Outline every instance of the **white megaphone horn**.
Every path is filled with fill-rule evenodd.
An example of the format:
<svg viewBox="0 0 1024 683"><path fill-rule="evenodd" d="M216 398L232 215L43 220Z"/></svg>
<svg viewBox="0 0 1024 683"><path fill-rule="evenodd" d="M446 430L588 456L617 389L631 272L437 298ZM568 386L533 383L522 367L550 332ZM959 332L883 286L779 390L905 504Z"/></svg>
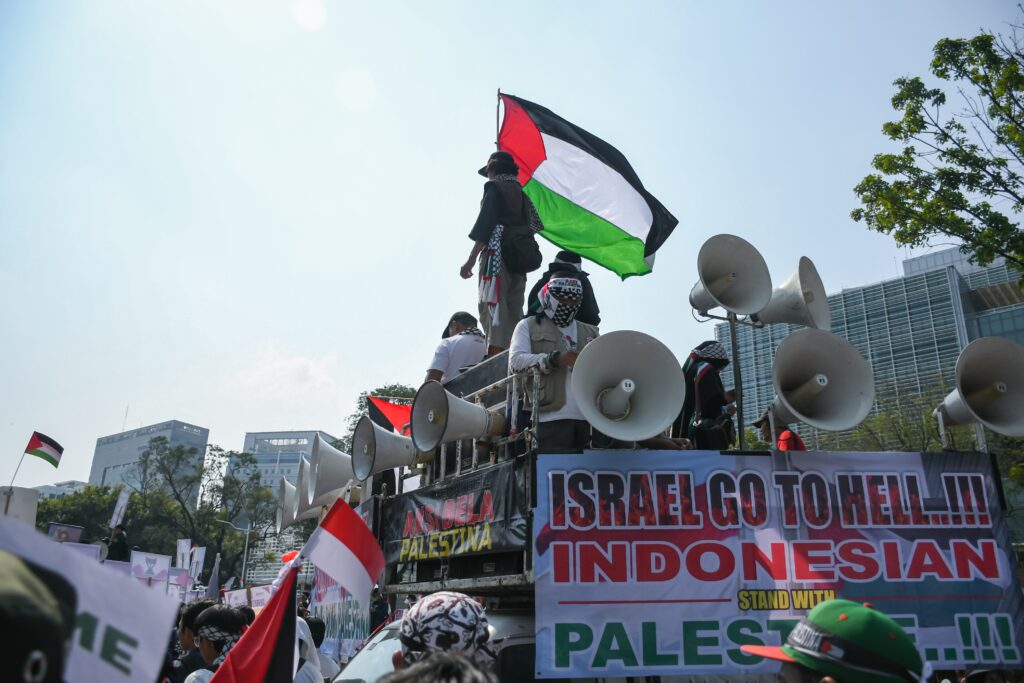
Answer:
<svg viewBox="0 0 1024 683"><path fill-rule="evenodd" d="M798 420L819 429L829 431L842 431L858 425L870 411L874 401L875 391L872 369L856 348L845 339L826 331L809 328L790 333L777 348L773 368L773 380L776 397L771 409L780 424L790 424Z"/></svg>
<svg viewBox="0 0 1024 683"><path fill-rule="evenodd" d="M351 456L333 447L316 434L312 448L310 464L312 475L307 481L306 497L310 502L310 507L320 507L329 505L346 492L354 481Z"/></svg>
<svg viewBox="0 0 1024 683"><path fill-rule="evenodd" d="M352 464L355 478L361 482L374 475L389 469L405 466L410 466L432 460L434 452L424 453L418 451L410 438L402 436L377 425L367 416L363 416L359 421L353 434L353 449Z"/></svg>
<svg viewBox="0 0 1024 683"><path fill-rule="evenodd" d="M747 241L733 235L722 234L711 237L703 244L699 252L697 266L699 281L691 290L689 297L691 307L703 314L718 306L736 315L749 315L760 312L768 303L771 297L771 279L766 263L758 251Z"/></svg>
<svg viewBox="0 0 1024 683"><path fill-rule="evenodd" d="M939 419L945 442L944 425L978 422L992 431L1005 436L1024 437L1024 346L1002 337L984 337L975 340L966 346L957 359L955 373L955 388L932 413Z"/></svg>
<svg viewBox="0 0 1024 683"><path fill-rule="evenodd" d="M825 289L820 277L812 261L808 258L801 256L797 270L779 287L775 289L768 304L761 311L750 316L753 321L767 324L786 323L820 329L828 331L831 326L831 315Z"/></svg>
<svg viewBox="0 0 1024 683"><path fill-rule="evenodd" d="M576 402L587 421L596 429L613 438L625 441L643 440L658 435L671 425L680 412L685 396L685 385L682 370L676 358L668 348L654 337L636 331L615 331L598 337L582 349L572 370L571 387Z"/></svg>
<svg viewBox="0 0 1024 683"><path fill-rule="evenodd" d="M276 522L275 526L277 534L291 526L295 521L294 516L294 512L296 504L296 487L289 482L282 476L279 484L277 501Z"/></svg>
<svg viewBox="0 0 1024 683"><path fill-rule="evenodd" d="M294 522L318 517L321 511L320 507L312 505L308 497L308 492L311 487L315 487L315 482L312 481L313 473L311 464L307 458L301 455L296 488L296 495L294 511Z"/></svg>
<svg viewBox="0 0 1024 683"><path fill-rule="evenodd" d="M429 452L440 444L460 440L499 436L504 432L505 420L503 413L491 411L483 406L458 398L446 390L438 381L427 381L418 389L411 413L411 437L416 448L422 452Z"/></svg>

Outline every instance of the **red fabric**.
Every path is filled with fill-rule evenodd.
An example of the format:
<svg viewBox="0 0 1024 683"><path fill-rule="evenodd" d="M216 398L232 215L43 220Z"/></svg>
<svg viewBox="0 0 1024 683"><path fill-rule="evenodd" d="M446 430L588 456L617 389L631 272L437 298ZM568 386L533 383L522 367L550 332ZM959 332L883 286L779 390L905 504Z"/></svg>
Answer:
<svg viewBox="0 0 1024 683"><path fill-rule="evenodd" d="M300 566L294 566L269 601L229 653L212 677L211 683L291 683L294 679L296 631L296 582Z"/></svg>
<svg viewBox="0 0 1024 683"><path fill-rule="evenodd" d="M407 427L411 421L411 416L412 404L395 404L376 397L367 397L373 403L389 421L394 429L404 435L408 435L409 431Z"/></svg>
<svg viewBox="0 0 1024 683"><path fill-rule="evenodd" d="M504 116L499 135L499 149L512 155L519 169L519 182L525 186L538 166L546 159L546 152L541 134L537 126L524 109L518 103L506 96L501 96L504 107Z"/></svg>
<svg viewBox="0 0 1024 683"><path fill-rule="evenodd" d="M315 533L330 533L342 543L360 560L370 577L378 577L383 570L385 562L383 553L377 540L360 515L340 498L331 508Z"/></svg>
<svg viewBox="0 0 1024 683"><path fill-rule="evenodd" d="M788 429L782 431L779 435L777 443L777 450L782 451L805 451L806 447L799 435Z"/></svg>

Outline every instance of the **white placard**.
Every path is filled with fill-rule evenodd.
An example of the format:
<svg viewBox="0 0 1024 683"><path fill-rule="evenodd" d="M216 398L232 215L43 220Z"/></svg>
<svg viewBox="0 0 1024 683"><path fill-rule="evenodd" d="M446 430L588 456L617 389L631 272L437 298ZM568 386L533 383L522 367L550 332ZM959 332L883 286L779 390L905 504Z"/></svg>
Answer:
<svg viewBox="0 0 1024 683"><path fill-rule="evenodd" d="M177 601L162 592L148 590L130 578L120 576L21 523L0 518L0 548L61 576L75 588L77 599L77 624L63 678L68 683L126 683L156 680L164 660L170 630L177 612Z"/></svg>
<svg viewBox="0 0 1024 683"><path fill-rule="evenodd" d="M198 579L203 569L206 551L206 547L200 547L196 548L192 548L192 558L189 571L190 576L194 579Z"/></svg>
<svg viewBox="0 0 1024 683"><path fill-rule="evenodd" d="M122 487L121 489L110 520L109 527L112 529L123 522L129 499L129 492L127 488Z"/></svg>
<svg viewBox="0 0 1024 683"><path fill-rule="evenodd" d="M171 556L132 551L131 556L131 575L148 586L153 586L165 591L171 568Z"/></svg>
<svg viewBox="0 0 1024 683"><path fill-rule="evenodd" d="M179 568L188 568L191 549L191 539L184 538L186 539L178 539L176 546L176 562L175 566Z"/></svg>

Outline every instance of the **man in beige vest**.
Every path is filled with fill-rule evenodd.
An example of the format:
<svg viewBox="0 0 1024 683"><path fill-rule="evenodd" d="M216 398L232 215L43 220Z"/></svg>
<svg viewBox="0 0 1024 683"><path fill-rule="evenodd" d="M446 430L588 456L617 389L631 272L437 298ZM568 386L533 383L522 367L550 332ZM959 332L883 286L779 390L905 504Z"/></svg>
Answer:
<svg viewBox="0 0 1024 683"><path fill-rule="evenodd" d="M567 452L580 451L589 445L590 427L576 403L571 388L572 370L578 355L584 347L599 335L598 328L574 319L582 301L583 288L579 280L572 277L552 277L539 293L540 309L538 313L519 321L512 335L509 358L509 372L513 373L537 366L541 371L537 406L530 405L533 390L527 388L527 409L538 411L538 450L549 452Z"/></svg>

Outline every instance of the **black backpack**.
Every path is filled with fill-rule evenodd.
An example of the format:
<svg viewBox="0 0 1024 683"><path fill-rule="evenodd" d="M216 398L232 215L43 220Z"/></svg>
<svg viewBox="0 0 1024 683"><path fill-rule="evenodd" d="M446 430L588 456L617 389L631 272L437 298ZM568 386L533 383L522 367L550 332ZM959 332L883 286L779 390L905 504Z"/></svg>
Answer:
<svg viewBox="0 0 1024 683"><path fill-rule="evenodd" d="M526 197L518 183L497 182L496 186L502 194L504 206L502 217L504 228L501 247L502 251L502 259L510 272L521 274L529 273L539 269L543 262L543 258L535 236L536 232L530 224L530 215Z"/></svg>
<svg viewBox="0 0 1024 683"><path fill-rule="evenodd" d="M502 238L502 259L510 272L521 274L529 273L539 269L542 264L542 255L533 230L529 225L504 226Z"/></svg>

